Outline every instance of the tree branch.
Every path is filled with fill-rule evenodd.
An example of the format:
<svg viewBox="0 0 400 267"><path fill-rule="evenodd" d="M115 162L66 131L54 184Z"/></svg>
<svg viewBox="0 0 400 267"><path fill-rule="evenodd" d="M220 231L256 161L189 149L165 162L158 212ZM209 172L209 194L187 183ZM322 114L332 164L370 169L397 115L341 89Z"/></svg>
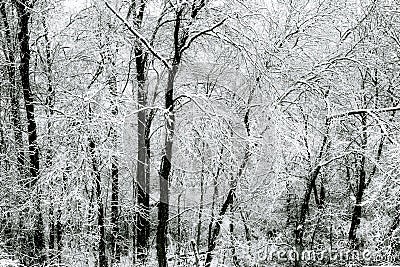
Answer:
<svg viewBox="0 0 400 267"><path fill-rule="evenodd" d="M353 110L341 113L331 115L329 118L339 118L351 115L358 115L366 113L376 113L391 112L400 110L400 105L398 106L386 108L376 109L361 109Z"/></svg>
<svg viewBox="0 0 400 267"><path fill-rule="evenodd" d="M222 25L228 18L229 17L226 17L212 27L208 29L202 31L198 33L191 38L189 40L181 49L180 53L182 54L184 51L188 49L193 42L194 40L203 35L207 33L212 31Z"/></svg>
<svg viewBox="0 0 400 267"><path fill-rule="evenodd" d="M127 28L135 37L139 39L139 40L149 51L152 55L163 63L166 68L170 69L172 68L165 58L161 56L142 35L132 27L131 26L122 16L111 7L107 1L103 1L107 7L112 13L116 15L116 16Z"/></svg>

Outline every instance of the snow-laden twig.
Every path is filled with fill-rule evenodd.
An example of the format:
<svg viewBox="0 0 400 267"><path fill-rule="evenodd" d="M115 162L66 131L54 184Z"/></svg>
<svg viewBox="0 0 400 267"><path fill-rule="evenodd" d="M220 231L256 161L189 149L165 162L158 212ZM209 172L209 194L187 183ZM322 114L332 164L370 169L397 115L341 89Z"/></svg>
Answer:
<svg viewBox="0 0 400 267"><path fill-rule="evenodd" d="M172 67L164 57L160 55L144 36L143 36L129 24L129 22L120 15L116 10L112 8L108 2L104 0L104 2L107 7L126 27L135 37L139 39L139 40L149 51L152 55L163 63L166 68L171 69Z"/></svg>
<svg viewBox="0 0 400 267"><path fill-rule="evenodd" d="M374 109L360 109L352 110L336 114L331 115L330 118L338 118L353 115L365 114L366 113L372 114L388 112L392 112L400 110L400 105L398 106L390 107L386 108Z"/></svg>
<svg viewBox="0 0 400 267"><path fill-rule="evenodd" d="M192 44L194 40L203 35L209 32L211 32L215 29L221 26L228 18L227 16L210 28L206 29L202 31L201 31L190 38L186 44L181 48L181 53L182 53L189 48L191 44Z"/></svg>

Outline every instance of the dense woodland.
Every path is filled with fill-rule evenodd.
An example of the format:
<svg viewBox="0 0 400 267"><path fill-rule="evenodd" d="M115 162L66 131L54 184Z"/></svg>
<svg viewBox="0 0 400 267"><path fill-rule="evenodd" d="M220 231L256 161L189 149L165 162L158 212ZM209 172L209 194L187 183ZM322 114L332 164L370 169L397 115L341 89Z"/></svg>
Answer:
<svg viewBox="0 0 400 267"><path fill-rule="evenodd" d="M396 0L55 0L0 0L0 266L171 266L332 266L396 264L400 261L400 5ZM267 249L303 251L321 250L372 251L375 260L323 259L306 260L301 257L282 259L264 257Z"/></svg>

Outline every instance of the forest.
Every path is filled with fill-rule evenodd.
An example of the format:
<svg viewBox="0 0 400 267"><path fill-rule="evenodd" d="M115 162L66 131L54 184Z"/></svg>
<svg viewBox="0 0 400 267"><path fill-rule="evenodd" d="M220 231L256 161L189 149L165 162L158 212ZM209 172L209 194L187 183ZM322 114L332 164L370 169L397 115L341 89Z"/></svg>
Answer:
<svg viewBox="0 0 400 267"><path fill-rule="evenodd" d="M205 267L308 266L393 266L400 263L400 0L0 0L0 267L31 267L70 266L74 267L181 266Z"/></svg>

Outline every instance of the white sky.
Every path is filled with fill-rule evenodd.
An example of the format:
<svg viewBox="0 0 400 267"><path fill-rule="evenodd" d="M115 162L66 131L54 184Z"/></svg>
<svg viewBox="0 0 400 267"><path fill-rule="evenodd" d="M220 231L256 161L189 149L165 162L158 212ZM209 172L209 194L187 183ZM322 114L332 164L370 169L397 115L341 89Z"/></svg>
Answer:
<svg viewBox="0 0 400 267"><path fill-rule="evenodd" d="M65 0L64 3L65 8L67 12L75 12L87 7L90 5L90 1L92 0Z"/></svg>

